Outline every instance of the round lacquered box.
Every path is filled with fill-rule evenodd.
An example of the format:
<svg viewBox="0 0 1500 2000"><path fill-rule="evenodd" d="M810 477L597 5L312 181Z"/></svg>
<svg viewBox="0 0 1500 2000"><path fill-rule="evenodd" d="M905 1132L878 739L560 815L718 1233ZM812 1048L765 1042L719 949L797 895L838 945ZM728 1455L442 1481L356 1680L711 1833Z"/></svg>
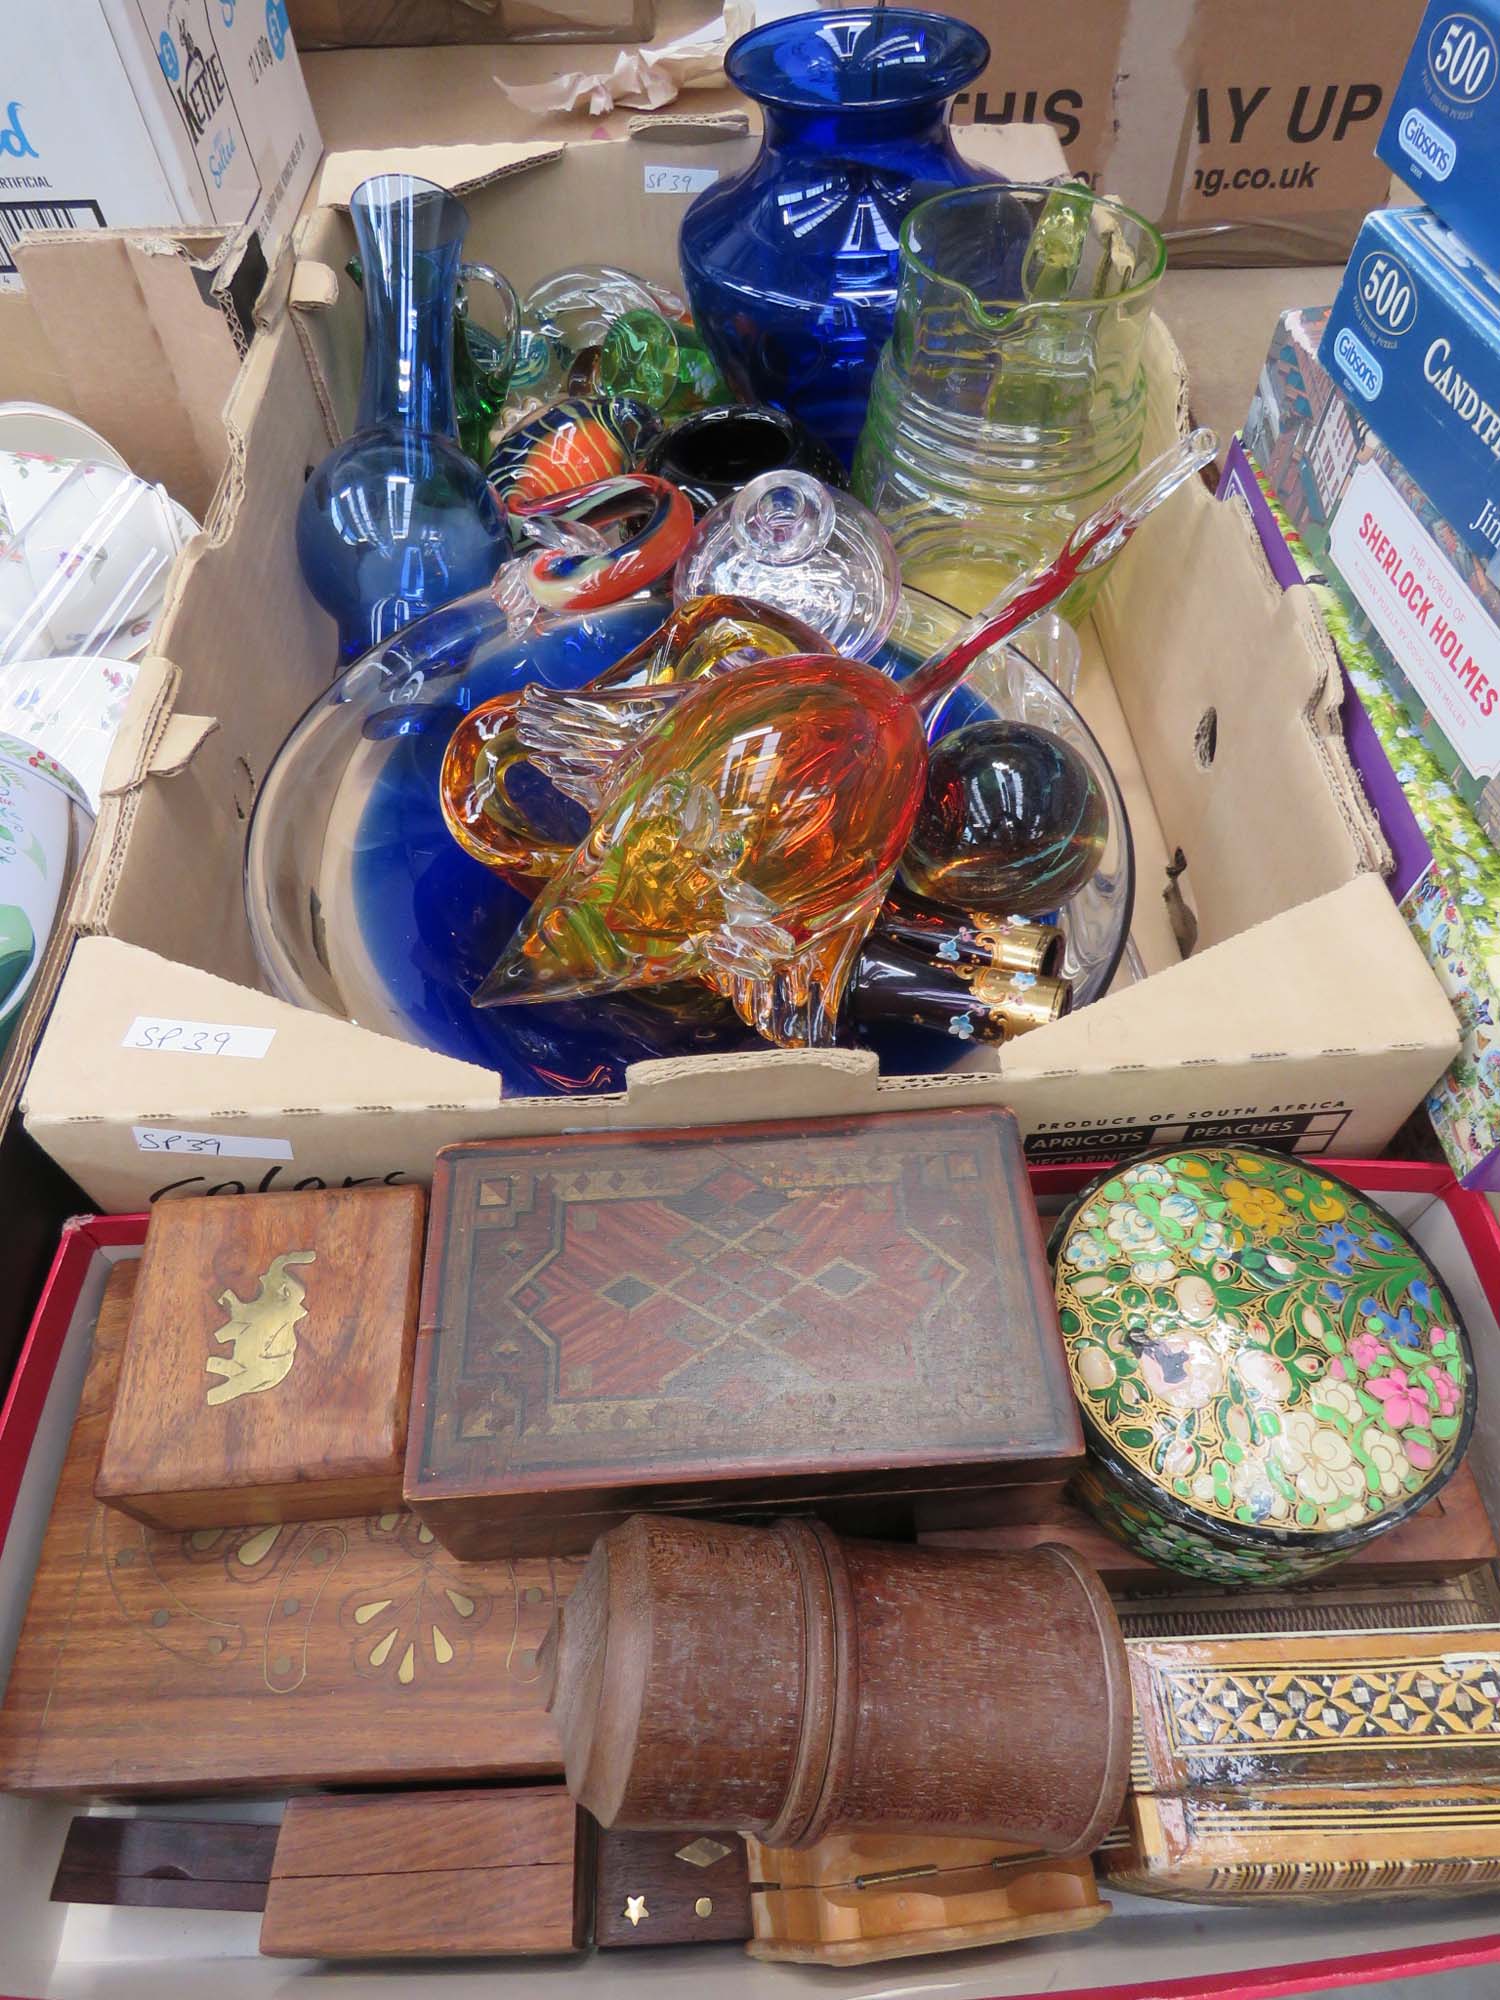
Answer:
<svg viewBox="0 0 1500 2000"><path fill-rule="evenodd" d="M1475 1396L1470 1344L1456 1306L1424 1253L1376 1203L1341 1180L1284 1156L1239 1147L1166 1150L1100 1176L1058 1221L1050 1245L1062 1329L1089 1454L1074 1489L1105 1526L1148 1560L1214 1584L1275 1585L1314 1574L1400 1523L1433 1497L1459 1465L1472 1428Z"/></svg>

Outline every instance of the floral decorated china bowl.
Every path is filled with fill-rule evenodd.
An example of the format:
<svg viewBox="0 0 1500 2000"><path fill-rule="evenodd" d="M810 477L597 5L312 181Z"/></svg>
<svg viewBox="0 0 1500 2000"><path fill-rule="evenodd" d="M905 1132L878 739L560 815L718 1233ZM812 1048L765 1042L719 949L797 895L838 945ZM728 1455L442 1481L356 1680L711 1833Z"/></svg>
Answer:
<svg viewBox="0 0 1500 2000"><path fill-rule="evenodd" d="M1217 1584L1274 1585L1313 1574L1406 1519L1438 1491L1460 1463L1473 1423L1475 1388L1468 1338L1453 1302L1425 1255L1377 1205L1344 1182L1285 1157L1239 1147L1172 1150L1147 1157L1099 1177L1057 1224L1050 1245L1060 1320L1090 1455L1076 1491L1105 1526L1139 1553L1164 1566Z"/></svg>

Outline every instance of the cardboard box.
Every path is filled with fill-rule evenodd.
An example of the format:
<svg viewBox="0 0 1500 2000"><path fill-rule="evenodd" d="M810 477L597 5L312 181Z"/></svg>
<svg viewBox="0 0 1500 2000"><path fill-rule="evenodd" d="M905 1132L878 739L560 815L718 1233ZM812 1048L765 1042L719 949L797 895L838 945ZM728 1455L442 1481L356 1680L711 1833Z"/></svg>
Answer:
<svg viewBox="0 0 1500 2000"><path fill-rule="evenodd" d="M70 231L126 226L220 225L230 234L226 252L237 257L253 239L264 272L296 218L322 149L282 0L259 7L244 0L48 0L11 0L6 22L6 103L0 127L0 290L18 289L22 281L11 251L23 230Z"/></svg>
<svg viewBox="0 0 1500 2000"><path fill-rule="evenodd" d="M1244 498L1284 585L1308 584L1344 662L1347 742L1396 859L1388 886L1452 1004L1462 1033L1458 1056L1427 1097L1425 1106L1446 1157L1466 1187L1500 1190L1500 973L1500 856L1450 787L1387 682L1377 650L1380 646L1360 612L1327 582L1317 557L1304 543L1267 476L1236 447L1226 468L1220 495Z"/></svg>
<svg viewBox="0 0 1500 2000"><path fill-rule="evenodd" d="M1500 1896L1328 1901L1267 1908L1189 1907L1110 1891L1111 1916L1092 1930L945 1958L920 1984L953 2000L1039 2000L1046 1994L1105 2000L1250 2000L1347 1985L1376 1995L1387 1978L1410 1980L1409 1993L1438 1996L1442 1971L1471 1967L1469 1994L1492 1992L1500 1950ZM70 2000L89 1992L120 2000L187 2000L217 1992L243 2000L310 2000L336 1980L340 2000L381 2000L392 1991L390 1970L276 1962L257 1958L258 1914L49 1904L48 1893L75 1807L69 1802L2 1797L0 1815L0 1988L29 2000ZM138 1253L144 1218L97 1219L68 1231L37 1317L13 1404L0 1419L0 1680L7 1671L78 1397L99 1302L112 1262ZM615 2000L652 2000L669 1988L718 2000L797 2000L826 1989L846 2000L876 2000L915 1983L883 1965L810 1980L798 1970L759 1966L725 1946L599 1955L583 1964L514 1966L504 1973L505 2000L576 2000L597 1990ZM1500 1367L1500 1334L1489 1299L1500 1293L1500 1231L1485 1199L1456 1190L1440 1169L1381 1161L1339 1167L1384 1204L1434 1261L1465 1315L1480 1370ZM477 1996L495 1991L491 1968L429 1965L419 1975L422 1995ZM1491 1509L1499 1501L1496 1413L1482 1397L1470 1459ZM276 1820L280 1801L183 1800L184 1815ZM1054 1212L1086 1176L1044 1167L1032 1179L1043 1213Z"/></svg>
<svg viewBox="0 0 1500 2000"><path fill-rule="evenodd" d="M359 297L339 275L350 245L347 218L321 209L302 232L287 312L254 344L230 409L236 473L209 536L182 559L148 673L158 675L135 784L107 807L82 905L83 930L26 1094L30 1130L107 1207L129 1206L168 1192L429 1174L437 1146L460 1138L897 1108L918 1101L1011 1104L1035 1157L1086 1157L1159 1139L1259 1136L1310 1151L1378 1149L1449 1060L1457 1037L1449 1008L1379 881L1389 859L1354 780L1339 728L1337 663L1306 597L1276 590L1249 525L1194 483L1137 539L1110 579L1086 642L1081 697L1130 798L1139 874L1135 942L1150 978L1000 1050L964 1051L964 1067L937 1078L881 1078L863 1053L760 1053L639 1065L618 1097L502 1100L493 1074L274 1000L262 989L241 907L244 826L255 788L297 714L322 686L334 653L330 625L296 580L292 506L303 476L353 410L361 348ZM521 148L411 158L468 184L469 253L503 267L522 286L556 263L556 216L568 215L571 254L669 274L684 198L641 193L665 140L658 130L646 141L584 143L538 158ZM272 1028L265 1054L252 1061L121 1046L139 1015ZM1154 331L1149 452L1175 433L1182 389L1169 338ZM338 156L325 172L324 192L347 196L370 161ZM752 143L717 140L692 150L696 164L730 169ZM1196 951L1181 963L1177 935L1196 933Z"/></svg>
<svg viewBox="0 0 1500 2000"><path fill-rule="evenodd" d="M652 0L288 0L290 19L299 49L316 50L351 47L497 44L511 42L642 42L656 30Z"/></svg>
<svg viewBox="0 0 1500 2000"><path fill-rule="evenodd" d="M1222 263L1314 263L1343 257L1367 209L1384 199L1388 175L1371 155L1380 120L1418 20L1419 0L1336 0L1290 13L1281 0L1242 0L1231 8L1200 0L1009 0L944 0L946 9L978 24L992 39L993 62L954 110L957 122L1046 121L1057 131L1074 170L1168 229L1175 255Z"/></svg>
<svg viewBox="0 0 1500 2000"><path fill-rule="evenodd" d="M1458 236L1425 209L1397 208L1376 211L1367 218L1351 256L1320 344L1320 362L1467 544L1487 563L1500 552L1500 277L1475 259Z"/></svg>
<svg viewBox="0 0 1500 2000"><path fill-rule="evenodd" d="M118 231L34 235L17 252L27 290L0 296L0 399L44 401L84 420L106 437L142 477L161 482L199 519L206 518L225 473L230 447L220 413L239 366L235 341L225 315L203 296L224 232L155 232L135 240ZM10 1118L74 934L70 914L55 927L14 1031L0 1056L0 1130ZM123 737L104 773L105 790L129 780L141 737L132 716L149 710L150 690L126 716Z"/></svg>
<svg viewBox="0 0 1500 2000"><path fill-rule="evenodd" d="M1500 264L1500 221L1494 200L1500 166L1500 7L1495 0L1464 0L1462 7L1435 0L1424 13L1406 64L1394 92L1378 144L1379 157L1488 263Z"/></svg>
<svg viewBox="0 0 1500 2000"><path fill-rule="evenodd" d="M1330 0L1292 15L1279 0L1031 0L944 0L944 7L986 31L994 52L986 73L954 103L955 126L983 128L1021 122L1060 140L1072 170L1168 229L1174 265L1300 265L1343 260L1368 209L1388 199L1390 172L1372 156L1375 136L1421 11L1421 0ZM346 50L307 57L308 82L329 149L362 144L377 130L386 146L419 142L438 128L464 139L578 138L681 118L753 110L726 88L686 90L664 114L522 114L491 80L534 85L563 68L592 75L612 71L619 47L601 42L569 49L564 66L543 46L497 48L476 65L472 51L452 48ZM657 43L717 16L713 0L657 0ZM349 0L301 0L331 41L330 20ZM470 11L461 0L444 8L454 20Z"/></svg>

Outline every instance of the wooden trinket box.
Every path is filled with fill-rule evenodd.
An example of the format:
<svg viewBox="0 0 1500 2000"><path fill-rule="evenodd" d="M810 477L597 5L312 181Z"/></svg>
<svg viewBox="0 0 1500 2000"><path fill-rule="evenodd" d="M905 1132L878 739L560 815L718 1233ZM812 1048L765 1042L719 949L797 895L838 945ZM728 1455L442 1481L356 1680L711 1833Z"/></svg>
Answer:
<svg viewBox="0 0 1500 2000"><path fill-rule="evenodd" d="M137 1265L127 1261L111 1273L94 1332L93 1350L0 1713L0 1790L85 1797L294 1790L333 1785L536 1779L561 1771L560 1744L545 1711L538 1648L582 1565L553 1559L463 1566L450 1560L421 1522L404 1510L317 1522L180 1531L154 1530L96 1502L91 1491L110 1411Z"/></svg>
<svg viewBox="0 0 1500 2000"><path fill-rule="evenodd" d="M101 1501L157 1528L200 1529L327 1518L400 1507L425 1204L421 1188L397 1188L187 1199L160 1204L151 1216L110 1426L93 1490Z"/></svg>
<svg viewBox="0 0 1500 2000"><path fill-rule="evenodd" d="M1087 1854L1117 1821L1125 1795L1131 1738L1130 1693L1122 1638L1108 1598L1085 1564L1060 1547L1018 1556L968 1554L841 1539L824 1525L791 1518L763 1528L642 1514L599 1540L542 1651L570 1792L606 1828L714 1831L728 1823L773 1847L812 1847L833 1831L978 1835L1057 1853Z"/></svg>
<svg viewBox="0 0 1500 2000"><path fill-rule="evenodd" d="M600 1532L642 1508L773 1511L828 1496L894 1496L909 1527L913 1493L994 1486L1065 1469L1081 1457L1082 1439L1016 1123L1007 1111L967 1110L459 1145L438 1154L415 1375L405 1497L458 1556L587 1551Z"/></svg>
<svg viewBox="0 0 1500 2000"><path fill-rule="evenodd" d="M1099 1894L1089 1858L1066 1859L981 1839L835 1834L806 1850L777 1850L747 1838L754 1938L747 1948L753 1958L839 1966L1005 1943L1091 1927L1110 1913Z"/></svg>
<svg viewBox="0 0 1500 2000"><path fill-rule="evenodd" d="M594 1832L595 1872L594 1943L601 1949L747 1941L753 1935L746 1844L736 1833L635 1832L595 1827Z"/></svg>
<svg viewBox="0 0 1500 2000"><path fill-rule="evenodd" d="M1192 1901L1298 1900L1355 1895L1433 1895L1500 1882L1500 1626L1127 1640L1135 1710L1135 1746L1124 1820L1096 1857L1107 1880L1120 1889Z"/></svg>
<svg viewBox="0 0 1500 2000"><path fill-rule="evenodd" d="M578 1951L587 1944L589 1916L588 1825L561 1787L310 1797L288 1803L266 1891L259 1950L269 1956L353 1959L535 1955Z"/></svg>

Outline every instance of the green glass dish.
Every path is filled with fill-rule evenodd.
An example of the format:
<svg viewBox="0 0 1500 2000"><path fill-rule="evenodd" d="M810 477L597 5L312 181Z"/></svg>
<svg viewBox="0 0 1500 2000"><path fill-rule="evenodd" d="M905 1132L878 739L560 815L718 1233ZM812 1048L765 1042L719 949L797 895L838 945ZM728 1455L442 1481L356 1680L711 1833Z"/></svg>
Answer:
<svg viewBox="0 0 1500 2000"><path fill-rule="evenodd" d="M1217 1585L1275 1585L1316 1573L1408 1518L1446 1483L1468 1447L1476 1392L1469 1341L1456 1305L1424 1253L1378 1204L1336 1177L1280 1155L1237 1147L1163 1151L1100 1176L1056 1224L1050 1245L1061 1326L1090 1455L1076 1492L1106 1528L1148 1560Z"/></svg>

